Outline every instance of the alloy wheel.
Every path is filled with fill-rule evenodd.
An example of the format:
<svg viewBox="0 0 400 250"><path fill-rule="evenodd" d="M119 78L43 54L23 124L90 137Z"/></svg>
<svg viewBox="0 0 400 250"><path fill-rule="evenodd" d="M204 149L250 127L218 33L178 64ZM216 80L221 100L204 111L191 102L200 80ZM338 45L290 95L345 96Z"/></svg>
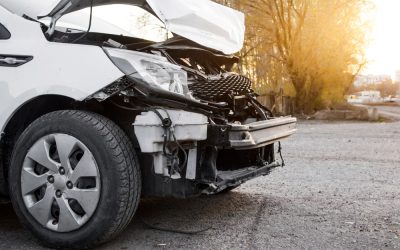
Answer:
<svg viewBox="0 0 400 250"><path fill-rule="evenodd" d="M21 191L25 206L34 219L43 226L53 231L60 232L70 232L79 229L91 218L95 211L99 201L101 188L99 168L93 155L89 149L80 141L76 138L72 136L64 134L52 134L39 139L29 150L24 161L21 173Z"/></svg>

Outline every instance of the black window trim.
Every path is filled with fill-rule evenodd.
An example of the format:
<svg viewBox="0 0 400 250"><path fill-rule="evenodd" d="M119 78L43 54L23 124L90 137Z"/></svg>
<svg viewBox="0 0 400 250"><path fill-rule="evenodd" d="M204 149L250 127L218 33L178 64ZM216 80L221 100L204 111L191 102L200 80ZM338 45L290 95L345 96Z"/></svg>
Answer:
<svg viewBox="0 0 400 250"><path fill-rule="evenodd" d="M9 30L2 24L0 22L0 40L7 40L11 38L11 34ZM4 34L2 33L3 31L4 33Z"/></svg>

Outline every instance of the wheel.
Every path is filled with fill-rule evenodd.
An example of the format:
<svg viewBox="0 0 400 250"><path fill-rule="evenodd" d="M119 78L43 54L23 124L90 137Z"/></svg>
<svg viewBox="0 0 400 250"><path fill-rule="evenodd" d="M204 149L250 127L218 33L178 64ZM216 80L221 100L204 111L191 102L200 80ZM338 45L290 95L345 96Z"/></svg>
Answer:
<svg viewBox="0 0 400 250"><path fill-rule="evenodd" d="M5 176L3 168L4 164L6 161L6 159L4 159L3 150L4 150L2 144L0 144L0 196L7 197L8 197L8 191L7 193L8 187L7 182L5 178L4 178Z"/></svg>
<svg viewBox="0 0 400 250"><path fill-rule="evenodd" d="M46 115L33 122L23 133L17 142L13 151L9 176L9 185L12 203L21 223L31 231L44 245L55 248L87 248L104 242L112 238L125 228L132 218L138 206L141 189L141 183L140 170L136 154L130 141L124 132L110 120L97 114L79 111L58 111Z"/></svg>

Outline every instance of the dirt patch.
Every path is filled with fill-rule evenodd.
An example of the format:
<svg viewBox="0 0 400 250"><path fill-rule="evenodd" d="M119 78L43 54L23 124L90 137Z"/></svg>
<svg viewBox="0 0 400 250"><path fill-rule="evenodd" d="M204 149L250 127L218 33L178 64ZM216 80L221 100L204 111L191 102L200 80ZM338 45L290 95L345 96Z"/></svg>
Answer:
<svg viewBox="0 0 400 250"><path fill-rule="evenodd" d="M358 120L363 121L374 120L378 119L373 117L373 114L369 114L368 109L366 108L358 108L360 109L352 110L325 110L319 111L313 115L313 118L317 120L329 120L333 121L350 120Z"/></svg>

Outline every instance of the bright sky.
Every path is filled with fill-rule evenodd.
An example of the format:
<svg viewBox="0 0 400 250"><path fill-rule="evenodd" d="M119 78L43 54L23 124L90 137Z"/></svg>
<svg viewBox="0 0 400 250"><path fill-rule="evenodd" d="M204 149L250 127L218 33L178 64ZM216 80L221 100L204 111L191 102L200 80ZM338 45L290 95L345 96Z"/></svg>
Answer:
<svg viewBox="0 0 400 250"><path fill-rule="evenodd" d="M373 28L370 37L371 41L367 50L367 56L369 63L367 67L363 73L370 74L384 74L393 75L394 71L400 70L400 0L374 0L376 8L373 14Z"/></svg>

